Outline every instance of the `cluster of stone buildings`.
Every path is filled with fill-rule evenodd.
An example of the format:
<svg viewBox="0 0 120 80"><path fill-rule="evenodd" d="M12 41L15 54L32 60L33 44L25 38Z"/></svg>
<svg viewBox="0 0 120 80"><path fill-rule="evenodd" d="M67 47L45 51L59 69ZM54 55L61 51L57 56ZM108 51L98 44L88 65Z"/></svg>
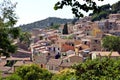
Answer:
<svg viewBox="0 0 120 80"><path fill-rule="evenodd" d="M17 62L12 66L14 71L16 70L16 67L18 67L24 64L29 64L33 63L38 64L41 68L45 68L54 73L59 71L65 68L68 68L77 63L83 62L87 59L94 59L98 57L100 58L110 55L108 54L112 54L109 56L112 58L116 58L116 59L120 57L120 55L118 52L114 52L106 51L107 50L102 47L102 38L107 35L109 34L112 35L120 36L120 14L110 14L108 19L103 20L99 21L91 22L90 17L86 17L82 19L77 21L74 26L72 23L68 23L68 34L63 34L64 25L61 25L58 30L48 29L50 30L42 29L33 29L32 31L31 44L28 53L24 54L24 57L17 56L15 55L7 59L8 61L11 60L15 60L15 58ZM22 50L21 48L20 51ZM23 53L25 52L24 50Z"/></svg>
<svg viewBox="0 0 120 80"><path fill-rule="evenodd" d="M110 14L108 19L103 20L99 21L92 22L90 21L90 17L86 18L86 17L76 22L75 25L68 23L68 34L63 34L64 25L61 25L59 29L57 30L40 30L39 35L33 35L34 36L33 41L33 44L31 44L32 56L32 61L37 64L38 64L42 67L46 68L49 70L54 72L62 69L71 67L72 65L76 63L83 62L88 58L93 59L99 57L101 58L102 57L108 56L111 52L109 51L105 51L107 50L102 47L102 38L107 35L109 34L119 36L120 23L120 14ZM120 57L120 56L118 52L112 52L111 56L111 57L116 58ZM36 36L39 38L41 35L43 38L43 39L36 42L34 40L36 37ZM34 29L33 32L34 33L38 31L40 29Z"/></svg>

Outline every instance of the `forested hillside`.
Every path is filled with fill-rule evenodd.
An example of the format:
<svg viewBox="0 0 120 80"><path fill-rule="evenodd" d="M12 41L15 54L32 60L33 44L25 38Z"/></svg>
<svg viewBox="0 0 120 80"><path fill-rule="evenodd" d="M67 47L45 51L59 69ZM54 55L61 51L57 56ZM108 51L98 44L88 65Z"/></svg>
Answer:
<svg viewBox="0 0 120 80"><path fill-rule="evenodd" d="M44 28L49 27L54 24L64 24L68 22L71 22L73 20L71 19L64 19L53 17L49 17L49 18L39 21L28 24L20 26L22 29L22 30L27 31L29 31L33 29L34 28Z"/></svg>
<svg viewBox="0 0 120 80"><path fill-rule="evenodd" d="M90 14L91 17L92 15L92 21L94 21L108 18L109 13L110 14L113 14L120 13L120 1L118 1L118 2L113 4L113 5L108 4L101 6L101 10L99 14L97 13Z"/></svg>

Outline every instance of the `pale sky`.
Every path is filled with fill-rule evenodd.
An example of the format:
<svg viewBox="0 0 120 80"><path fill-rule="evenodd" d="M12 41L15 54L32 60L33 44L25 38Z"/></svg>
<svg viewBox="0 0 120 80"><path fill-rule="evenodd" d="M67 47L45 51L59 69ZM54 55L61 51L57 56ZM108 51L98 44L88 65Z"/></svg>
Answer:
<svg viewBox="0 0 120 80"><path fill-rule="evenodd" d="M10 0L14 3L15 2L19 3L17 5L16 12L19 18L18 21L17 25L30 23L33 22L38 21L44 19L48 17L53 17L68 18L73 18L74 15L72 14L71 9L70 7L64 7L64 9L55 11L53 8L55 3L58 1L61 1L59 0ZM99 5L102 5L103 3L105 4L109 3L112 4L120 0L106 0L103 2L98 2Z"/></svg>

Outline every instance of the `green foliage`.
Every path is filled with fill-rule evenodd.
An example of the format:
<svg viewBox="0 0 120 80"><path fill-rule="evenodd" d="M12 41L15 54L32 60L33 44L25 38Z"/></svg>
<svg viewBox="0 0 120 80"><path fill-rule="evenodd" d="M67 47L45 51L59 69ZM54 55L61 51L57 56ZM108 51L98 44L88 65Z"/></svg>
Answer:
<svg viewBox="0 0 120 80"><path fill-rule="evenodd" d="M23 32L21 33L19 38L20 42L25 44L29 47L31 43L30 37L31 39L31 34L28 32Z"/></svg>
<svg viewBox="0 0 120 80"><path fill-rule="evenodd" d="M2 75L0 70L0 80L2 80Z"/></svg>
<svg viewBox="0 0 120 80"><path fill-rule="evenodd" d="M106 10L109 11L111 7L111 5L109 4L104 4L106 5L102 5L101 8L102 11Z"/></svg>
<svg viewBox="0 0 120 80"><path fill-rule="evenodd" d="M52 77L52 80L77 80L75 74L75 70L73 69L65 69L56 74Z"/></svg>
<svg viewBox="0 0 120 80"><path fill-rule="evenodd" d="M114 36L107 36L105 37L104 37L102 41L103 42L102 46L103 44L103 47L109 50L117 51L120 52L120 44L119 46L120 42L120 37Z"/></svg>
<svg viewBox="0 0 120 80"><path fill-rule="evenodd" d="M102 5L100 9L101 9L99 13L93 13L89 15L92 16L92 21L101 20L101 19L105 19L110 15L108 14L116 13L120 13L120 1L118 1L118 2L112 5L108 4L104 5Z"/></svg>
<svg viewBox="0 0 120 80"><path fill-rule="evenodd" d="M82 11L89 12L89 11L93 11L94 12L89 15L92 16L90 15L94 16L92 18L93 21L98 20L105 18L107 18L108 15L112 13L120 13L120 1L119 1L111 6L110 4L102 5L103 6L98 6L94 0L86 0L82 2L84 3L82 3L78 0L61 0L63 1L58 1L54 6L54 10L62 9L64 6L69 6L73 9L71 9L73 14L77 17L80 18L78 17L83 17L84 15ZM102 0L97 0L100 1L104 1Z"/></svg>
<svg viewBox="0 0 120 80"><path fill-rule="evenodd" d="M31 65L26 65L19 67L15 73L17 75L23 79L21 80L50 80L52 75L50 72L45 69L40 68L38 65L33 64Z"/></svg>
<svg viewBox="0 0 120 80"><path fill-rule="evenodd" d="M92 16L92 21L101 20L102 19L106 19L109 13L106 11L102 11L99 13L97 13Z"/></svg>
<svg viewBox="0 0 120 80"><path fill-rule="evenodd" d="M64 24L68 22L72 22L72 19L63 19L54 17L51 17L47 18L43 20L32 23L24 25L22 25L19 27L23 30L21 31L30 31L35 28L42 28L40 29L45 28L49 28L55 24Z"/></svg>
<svg viewBox="0 0 120 80"><path fill-rule="evenodd" d="M11 38L11 35L14 35L8 32L10 31L7 29L0 29L0 37L1 35L0 40L0 53L4 53L1 55L9 56L9 53L15 53L17 48L16 46L12 44L12 39L14 38Z"/></svg>
<svg viewBox="0 0 120 80"><path fill-rule="evenodd" d="M6 62L5 66L12 67L13 65L14 64L18 61L12 60L11 61L7 61L7 64Z"/></svg>
<svg viewBox="0 0 120 80"><path fill-rule="evenodd" d="M63 34L68 34L68 29L67 22L64 26L63 30Z"/></svg>
<svg viewBox="0 0 120 80"><path fill-rule="evenodd" d="M102 59L89 60L84 63L81 63L73 66L73 67L76 71L76 75L78 79L76 80L119 80L120 78L120 71L119 73L120 67L120 60L118 59L119 60L107 58L104 58Z"/></svg>
<svg viewBox="0 0 120 80"><path fill-rule="evenodd" d="M10 76L5 79L6 80L22 80L18 75L14 74Z"/></svg>
<svg viewBox="0 0 120 80"><path fill-rule="evenodd" d="M18 37L19 33L19 29L17 28L12 27L16 24L17 20L16 14L14 13L16 5L17 4L12 4L10 0L4 0L0 5L0 56L2 52L2 55L9 56L9 53L15 53L16 49L17 49L15 45L11 44L13 43L13 39L19 38Z"/></svg>
<svg viewBox="0 0 120 80"><path fill-rule="evenodd" d="M111 9L111 5L109 4L105 4L107 5L102 5L100 9L101 9L101 12L97 13L94 13L89 16L92 16L92 21L101 20L102 19L106 19L111 12L112 12Z"/></svg>
<svg viewBox="0 0 120 80"><path fill-rule="evenodd" d="M67 39L73 39L73 35L71 35L67 37L69 38Z"/></svg>
<svg viewBox="0 0 120 80"><path fill-rule="evenodd" d="M16 4L17 3L13 4L10 0L3 0L3 1L0 5L0 11L1 15L0 13L0 18L3 22L4 23L4 27L12 27L16 24L17 20L17 17L15 12Z"/></svg>
<svg viewBox="0 0 120 80"><path fill-rule="evenodd" d="M96 13L100 12L100 8L96 3L94 0L84 0L82 4L79 0L63 0L58 2L57 2L54 7L55 10L61 9L65 6L69 6L73 9L71 9L73 14L77 17L80 18L78 17L83 17L84 15L81 11L81 10L86 12L90 11L94 11L92 12ZM100 1L104 1L102 0L97 0Z"/></svg>
<svg viewBox="0 0 120 80"><path fill-rule="evenodd" d="M58 24L54 24L49 28L54 29L59 29L60 25Z"/></svg>
<svg viewBox="0 0 120 80"><path fill-rule="evenodd" d="M21 30L19 27L16 27L11 29L10 28L9 33L13 35L10 36L15 39L16 39L20 36Z"/></svg>
<svg viewBox="0 0 120 80"><path fill-rule="evenodd" d="M112 12L115 13L120 13L120 1L118 1L118 2L112 5Z"/></svg>

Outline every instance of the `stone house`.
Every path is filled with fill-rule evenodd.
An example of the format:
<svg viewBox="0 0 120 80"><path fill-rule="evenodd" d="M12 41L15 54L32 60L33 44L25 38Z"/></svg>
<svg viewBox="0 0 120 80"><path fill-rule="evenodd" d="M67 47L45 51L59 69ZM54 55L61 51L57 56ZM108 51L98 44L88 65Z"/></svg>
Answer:
<svg viewBox="0 0 120 80"><path fill-rule="evenodd" d="M69 50L74 50L74 41L72 40L62 39L58 39L55 44L55 52L56 54L60 54L61 52L65 52Z"/></svg>
<svg viewBox="0 0 120 80"><path fill-rule="evenodd" d="M102 31L106 33L107 31L108 33L108 28L107 30L108 24L108 20L100 20L102 21L98 21L94 22L98 25L98 28Z"/></svg>
<svg viewBox="0 0 120 80"><path fill-rule="evenodd" d="M63 59L61 64L60 67L61 70L66 68L70 68L72 65L83 62L83 57L81 56L79 56L75 54L70 54L72 55L67 56L64 58Z"/></svg>
<svg viewBox="0 0 120 80"><path fill-rule="evenodd" d="M101 45L101 38L92 38L91 40L90 47L91 51L101 51L102 46Z"/></svg>
<svg viewBox="0 0 120 80"><path fill-rule="evenodd" d="M109 57L110 58L119 59L120 58L120 54L117 52L104 51L92 51L91 53L90 51L91 59L102 58Z"/></svg>
<svg viewBox="0 0 120 80"><path fill-rule="evenodd" d="M60 71L60 67L62 60L60 59L51 59L47 62L46 67L46 68L50 71L54 73Z"/></svg>
<svg viewBox="0 0 120 80"><path fill-rule="evenodd" d="M108 25L107 29L110 30L116 30L117 29L116 24L116 20L112 19L108 19Z"/></svg>
<svg viewBox="0 0 120 80"><path fill-rule="evenodd" d="M109 15L109 19L120 19L120 14L119 13L117 14L111 14Z"/></svg>

